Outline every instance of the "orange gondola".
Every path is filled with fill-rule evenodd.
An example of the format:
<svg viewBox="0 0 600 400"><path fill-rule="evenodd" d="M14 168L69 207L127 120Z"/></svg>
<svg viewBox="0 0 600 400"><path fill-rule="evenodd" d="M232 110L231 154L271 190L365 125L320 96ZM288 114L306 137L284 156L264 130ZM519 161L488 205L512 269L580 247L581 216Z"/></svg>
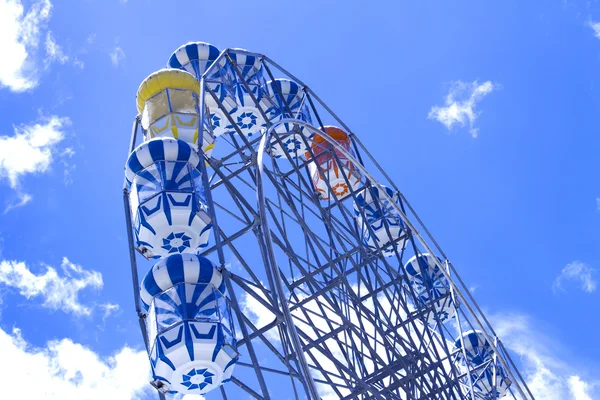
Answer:
<svg viewBox="0 0 600 400"><path fill-rule="evenodd" d="M317 133L313 138L311 146L312 154L308 150L305 155L307 159L311 159L314 154L314 160L308 166L313 184L321 200L328 200L332 197L331 192L340 200L350 194L350 189L355 190L359 187L362 177L360 173L344 153L338 149L324 137ZM347 152L351 152L351 142L347 133L338 127L332 126L324 126L324 132Z"/></svg>

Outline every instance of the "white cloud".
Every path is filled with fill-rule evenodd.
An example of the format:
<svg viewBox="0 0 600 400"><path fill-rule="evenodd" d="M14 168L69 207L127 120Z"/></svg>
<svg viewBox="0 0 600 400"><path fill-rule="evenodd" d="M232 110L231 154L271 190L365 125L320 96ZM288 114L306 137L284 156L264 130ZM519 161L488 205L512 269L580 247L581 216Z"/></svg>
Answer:
<svg viewBox="0 0 600 400"><path fill-rule="evenodd" d="M35 87L38 82L37 73L38 69L34 59L39 43L41 33L50 17L51 5L50 0L43 0L33 4L26 13L20 0L0 0L0 52L3 56L0 65L0 87L4 86L15 92L21 92Z"/></svg>
<svg viewBox="0 0 600 400"><path fill-rule="evenodd" d="M258 329L260 329L271 323L275 320L275 315L267 308L263 305L254 297L248 293L244 293L240 302L240 306L242 313L248 317ZM280 342L280 337L276 327L266 332L265 336L274 342ZM265 295L260 290L256 290L255 293L264 299L268 303Z"/></svg>
<svg viewBox="0 0 600 400"><path fill-rule="evenodd" d="M2 388L2 397L7 399L90 400L126 400L152 398L153 390L149 384L149 362L145 351L138 351L126 346L122 348L111 357L103 358L88 348L69 339L49 341L42 349L33 347L25 341L19 329L14 328L11 334L0 329L0 353L6 361L0 364L0 374L6 384Z"/></svg>
<svg viewBox="0 0 600 400"><path fill-rule="evenodd" d="M99 309L100 308L104 310L103 318L102 316L103 321L104 321L109 317L114 314L119 314L120 312L120 307L118 304L106 303L104 304L99 305Z"/></svg>
<svg viewBox="0 0 600 400"><path fill-rule="evenodd" d="M66 156L64 157L72 158L76 153L72 148L68 147L61 153L61 156Z"/></svg>
<svg viewBox="0 0 600 400"><path fill-rule="evenodd" d="M0 52L4 55L0 64L0 87L6 87L15 92L22 92L36 87L39 82L39 73L42 66L48 68L51 63L56 62L64 64L70 61L79 68L83 68L83 62L74 57L69 57L62 49L55 39L51 31L47 30L48 22L51 16L52 4L50 0L39 0L31 5L26 12L21 0L0 0ZM39 53L41 41L46 55L43 59Z"/></svg>
<svg viewBox="0 0 600 400"><path fill-rule="evenodd" d="M22 207L30 203L32 199L32 196L26 193L24 193L20 191L16 193L18 200L16 203L8 203L6 207L5 208L4 213L5 215L12 210L18 208Z"/></svg>
<svg viewBox="0 0 600 400"><path fill-rule="evenodd" d="M88 35L87 39L87 43L90 45L94 43L95 43L97 37L96 33L92 33Z"/></svg>
<svg viewBox="0 0 600 400"><path fill-rule="evenodd" d="M523 373L529 388L537 400L590 400L594 398L600 398L600 376L590 377L586 380L582 379L583 371L577 371L577 366L566 360L559 358L561 345L555 343L541 331L537 331L534 324L528 316L520 314L493 315L491 320L497 334L511 351L520 356L522 366L520 371Z"/></svg>
<svg viewBox="0 0 600 400"><path fill-rule="evenodd" d="M99 289L103 286L102 276L99 272L85 270L80 266L72 263L65 257L61 263L62 274L59 274L55 268L47 265L45 273L37 275L32 272L24 262L6 260L0 261L0 285L12 288L18 289L20 294L28 299L39 296L43 298L42 306L55 310L59 309L67 313L71 313L75 315L90 315L92 310L91 306L81 304L78 297L79 293L86 288Z"/></svg>
<svg viewBox="0 0 600 400"><path fill-rule="evenodd" d="M7 178L12 189L17 190L20 201L17 205L9 205L8 210L26 204L31 200L31 196L21 192L20 181L21 177L28 174L43 173L48 171L52 163L57 145L65 138L65 129L70 123L69 119L53 115L42 118L40 122L14 127L14 136L0 136L0 178Z"/></svg>
<svg viewBox="0 0 600 400"><path fill-rule="evenodd" d="M53 37L52 32L48 31L46 35L45 45L46 55L47 57L45 62L50 63L56 61L61 64L65 64L70 58L66 55L65 55L61 48Z"/></svg>
<svg viewBox="0 0 600 400"><path fill-rule="evenodd" d="M85 67L85 63L77 58L78 57L74 57L73 60L73 65L81 69L83 69Z"/></svg>
<svg viewBox="0 0 600 400"><path fill-rule="evenodd" d="M589 394L591 389L590 384L581 380L580 376L570 376L568 382L571 393L574 399L579 400L592 400L591 396L587 395Z"/></svg>
<svg viewBox="0 0 600 400"><path fill-rule="evenodd" d="M76 164L69 162L76 153L71 147L67 147L60 155L61 159L61 163L64 168L64 181L65 185L70 185L73 181L71 175L72 171L76 168Z"/></svg>
<svg viewBox="0 0 600 400"><path fill-rule="evenodd" d="M119 63L125 58L125 54L121 47L117 46L109 53L111 61L113 65L113 66L118 67Z"/></svg>
<svg viewBox="0 0 600 400"><path fill-rule="evenodd" d="M564 291L563 286L563 282L569 280L581 282L581 289L587 293L591 293L595 291L597 287L597 281L593 278L597 271L589 265L579 261L573 261L563 268L559 276L553 282L552 288L555 293L558 291Z"/></svg>
<svg viewBox="0 0 600 400"><path fill-rule="evenodd" d="M459 81L453 83L448 94L445 99L445 106L436 106L432 107L428 115L428 119L434 119L440 122L450 131L455 125L465 126L469 124L469 132L473 138L477 138L479 130L473 126L479 114L476 110L476 105L480 101L488 94L498 87L489 81L479 84L477 80L472 83L466 83Z"/></svg>
<svg viewBox="0 0 600 400"><path fill-rule="evenodd" d="M595 37L600 39L600 22L589 21L588 24L588 25L594 32Z"/></svg>
<svg viewBox="0 0 600 400"><path fill-rule="evenodd" d="M46 35L45 46L46 57L44 61L47 67L51 64L55 62L62 64L66 64L68 61L72 65L82 70L85 66L85 63L82 61L75 55L70 56L64 53L61 46L57 43L51 31L48 31Z"/></svg>
<svg viewBox="0 0 600 400"><path fill-rule="evenodd" d="M53 153L57 144L62 141L65 135L64 130L70 123L69 118L61 118L53 115L43 119L43 121L29 125L22 125L14 128L15 132L14 136L0 136L0 177L8 178L12 188L17 188L19 181L22 175L43 172L47 172L53 160Z"/></svg>

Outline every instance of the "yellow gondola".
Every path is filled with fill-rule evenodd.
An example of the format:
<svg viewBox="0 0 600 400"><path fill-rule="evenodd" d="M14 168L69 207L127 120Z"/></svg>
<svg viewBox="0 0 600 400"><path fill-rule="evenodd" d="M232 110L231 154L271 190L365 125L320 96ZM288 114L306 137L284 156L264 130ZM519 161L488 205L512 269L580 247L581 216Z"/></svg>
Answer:
<svg viewBox="0 0 600 400"><path fill-rule="evenodd" d="M137 109L141 115L141 121L145 134L145 140L161 137L172 137L186 142L192 145L198 145L199 119L199 84L196 78L188 72L175 69L161 69L148 76L142 83L137 91L136 100ZM214 146L214 137L208 130L204 129L202 148L205 154L210 155Z"/></svg>

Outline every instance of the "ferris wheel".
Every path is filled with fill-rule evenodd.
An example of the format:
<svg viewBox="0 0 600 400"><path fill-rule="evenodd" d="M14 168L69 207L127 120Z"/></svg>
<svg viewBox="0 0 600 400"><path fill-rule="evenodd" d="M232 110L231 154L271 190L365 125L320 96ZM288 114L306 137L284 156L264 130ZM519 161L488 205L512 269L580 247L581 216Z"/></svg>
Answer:
<svg viewBox="0 0 600 400"><path fill-rule="evenodd" d="M146 77L136 95L137 110L125 169L124 198L135 305L148 354L153 384L162 399L176 393L205 395L207 399L354 399L534 399L508 352L449 261L404 196L357 137L310 88L266 56L235 48L222 51L207 43L195 42L180 46L168 60L167 67Z"/></svg>

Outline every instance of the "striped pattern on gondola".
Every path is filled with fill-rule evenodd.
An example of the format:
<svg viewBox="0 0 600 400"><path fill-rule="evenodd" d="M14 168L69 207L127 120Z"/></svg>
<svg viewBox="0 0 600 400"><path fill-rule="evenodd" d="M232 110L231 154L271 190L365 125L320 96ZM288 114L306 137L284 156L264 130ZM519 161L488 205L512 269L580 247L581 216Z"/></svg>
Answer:
<svg viewBox="0 0 600 400"><path fill-rule="evenodd" d="M125 175L128 186L131 186L135 175L139 173L146 168L159 161L183 161L188 163L194 168L201 170L201 161L196 151L187 143L181 140L166 137L153 139L143 143L136 148L130 155L126 163L125 170Z"/></svg>
<svg viewBox="0 0 600 400"><path fill-rule="evenodd" d="M166 67L178 69L183 69L195 75L198 80L200 79L202 75L218 57L220 53L218 48L208 43L202 42L190 42L178 48L170 57Z"/></svg>
<svg viewBox="0 0 600 400"><path fill-rule="evenodd" d="M232 60L237 66L240 71L243 78L247 81L251 80L262 68L262 66L260 58L253 55L246 54L246 49L232 49L229 53Z"/></svg>
<svg viewBox="0 0 600 400"><path fill-rule="evenodd" d="M455 340L455 348L457 349L456 360L463 367L473 371L469 373L475 396L478 399L490 400L501 398L506 392L510 385L510 381L502 365L496 364L495 369L496 382L494 386L494 367L493 356L494 352L490 344L486 339L481 331L475 330L471 330L463 333L462 338L467 359L465 362L462 350L462 345L460 337ZM465 387L468 387L468 378L463 379ZM480 368L484 364L488 365ZM495 392L493 389L495 385Z"/></svg>
<svg viewBox="0 0 600 400"><path fill-rule="evenodd" d="M463 333L462 340L464 343L465 352L469 363L476 365L480 365L490 360L493 354L493 350L481 331L475 330L470 330ZM463 359L462 346L461 339L460 337L455 340L455 348L459 350L457 354L458 361Z"/></svg>
<svg viewBox="0 0 600 400"><path fill-rule="evenodd" d="M287 111L286 104L294 114L301 105L305 91L295 82L287 79L276 79L268 82L263 87L263 91L273 104L266 110L266 112L272 120L282 116L282 114L289 114ZM306 120L304 119L301 112L300 119ZM284 98L279 94L281 92Z"/></svg>
<svg viewBox="0 0 600 400"><path fill-rule="evenodd" d="M405 265L406 272L409 276L409 283L412 285L415 292L421 301L426 302L433 298L434 299L438 298L448 293L448 283L446 278L435 263L432 255L426 253L412 257ZM440 262L442 261L438 258Z"/></svg>
<svg viewBox="0 0 600 400"><path fill-rule="evenodd" d="M382 220L382 218L389 218L389 222L392 224L398 224L404 226L399 216L390 202L381 195L378 187L373 186L359 192L356 196L356 200L354 203L354 212L355 216L362 217L361 209L364 210L364 214L366 218L367 223L374 223ZM399 204L398 197L391 188L383 186L384 190L389 197L397 203Z"/></svg>
<svg viewBox="0 0 600 400"><path fill-rule="evenodd" d="M143 307L147 311L153 298L168 289L180 283L189 283L189 286L183 286L177 292L180 298L167 300L161 298L161 303L172 303L173 308L177 308L183 305L191 305L200 309L204 309L214 303L214 295L212 291L213 286L223 293L226 288L221 274L209 259L193 254L175 254L160 260L148 273L142 282L140 289L140 295ZM163 304L163 308L168 305ZM195 284L204 284L207 286Z"/></svg>

